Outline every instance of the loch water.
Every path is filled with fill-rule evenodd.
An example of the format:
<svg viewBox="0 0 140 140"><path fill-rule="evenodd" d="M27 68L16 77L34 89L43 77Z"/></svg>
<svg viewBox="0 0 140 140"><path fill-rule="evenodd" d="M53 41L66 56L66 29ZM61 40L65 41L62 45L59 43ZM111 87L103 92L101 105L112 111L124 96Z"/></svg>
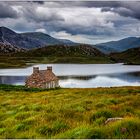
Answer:
<svg viewBox="0 0 140 140"><path fill-rule="evenodd" d="M48 68L46 67L48 66L52 66L53 68L53 72L58 76L60 80L59 81L61 87L66 88L86 88L105 87L109 87L128 86L140 86L140 65L123 65L122 63L119 63L115 64L38 64L33 66L38 66L41 70ZM0 69L0 84L1 84L24 85L26 77L30 75L32 72L33 65L31 67L12 69Z"/></svg>

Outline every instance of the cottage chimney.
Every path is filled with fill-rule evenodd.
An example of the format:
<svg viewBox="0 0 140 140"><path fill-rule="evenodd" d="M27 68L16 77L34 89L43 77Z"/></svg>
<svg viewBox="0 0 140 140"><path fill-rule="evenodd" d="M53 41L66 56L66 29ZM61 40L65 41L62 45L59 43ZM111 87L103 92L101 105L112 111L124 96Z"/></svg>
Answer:
<svg viewBox="0 0 140 140"><path fill-rule="evenodd" d="M47 66L47 70L52 71L52 66Z"/></svg>
<svg viewBox="0 0 140 140"><path fill-rule="evenodd" d="M33 67L33 73L39 73L39 67Z"/></svg>

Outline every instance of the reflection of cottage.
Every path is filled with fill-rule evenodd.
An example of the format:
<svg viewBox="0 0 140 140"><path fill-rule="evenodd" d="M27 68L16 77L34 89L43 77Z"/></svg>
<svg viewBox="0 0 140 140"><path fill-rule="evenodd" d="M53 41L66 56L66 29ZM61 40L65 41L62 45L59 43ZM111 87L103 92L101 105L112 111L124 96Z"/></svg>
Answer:
<svg viewBox="0 0 140 140"><path fill-rule="evenodd" d="M57 76L55 76L55 75L52 71L52 67L47 67L47 70L39 70L39 67L33 67L33 71L32 75L27 78L25 82L25 84L27 87L42 88L54 88L59 87L59 80Z"/></svg>

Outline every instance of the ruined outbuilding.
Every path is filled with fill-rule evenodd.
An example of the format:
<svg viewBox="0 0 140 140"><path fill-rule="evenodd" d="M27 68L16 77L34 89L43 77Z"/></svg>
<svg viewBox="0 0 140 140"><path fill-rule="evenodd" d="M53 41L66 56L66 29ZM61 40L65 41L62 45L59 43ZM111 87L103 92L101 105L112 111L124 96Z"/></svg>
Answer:
<svg viewBox="0 0 140 140"><path fill-rule="evenodd" d="M52 67L50 66L45 70L39 70L39 67L33 67L33 73L28 77L27 78L25 82L25 84L27 87L34 88L54 88L59 87L59 80L57 76L52 72Z"/></svg>

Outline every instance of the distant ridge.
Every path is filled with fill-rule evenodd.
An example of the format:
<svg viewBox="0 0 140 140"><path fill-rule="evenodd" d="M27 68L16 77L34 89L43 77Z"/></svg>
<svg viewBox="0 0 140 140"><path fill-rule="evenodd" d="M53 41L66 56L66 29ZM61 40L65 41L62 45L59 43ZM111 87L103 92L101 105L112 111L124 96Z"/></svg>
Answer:
<svg viewBox="0 0 140 140"><path fill-rule="evenodd" d="M108 42L104 43L96 44L96 48L97 48L101 51L107 54L114 52L120 52L124 51L128 49L135 48L140 46L140 37L127 37L129 38L120 39L122 40Z"/></svg>

